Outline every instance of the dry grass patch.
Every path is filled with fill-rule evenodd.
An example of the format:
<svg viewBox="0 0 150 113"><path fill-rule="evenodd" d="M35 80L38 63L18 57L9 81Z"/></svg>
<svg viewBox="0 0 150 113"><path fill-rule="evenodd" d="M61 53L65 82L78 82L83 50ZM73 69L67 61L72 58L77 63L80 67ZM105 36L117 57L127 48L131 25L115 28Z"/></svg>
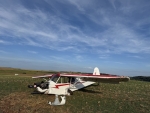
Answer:
<svg viewBox="0 0 150 113"><path fill-rule="evenodd" d="M50 112L54 113L56 112L65 113L69 113L71 112L67 109L63 108L63 106L60 107L56 106L50 106L48 103L48 101L52 101L54 100L54 96L52 95L30 95L26 93L22 92L15 92L17 93L12 93L4 97L0 100L0 112L5 113L41 113ZM43 98L44 97L46 98Z"/></svg>

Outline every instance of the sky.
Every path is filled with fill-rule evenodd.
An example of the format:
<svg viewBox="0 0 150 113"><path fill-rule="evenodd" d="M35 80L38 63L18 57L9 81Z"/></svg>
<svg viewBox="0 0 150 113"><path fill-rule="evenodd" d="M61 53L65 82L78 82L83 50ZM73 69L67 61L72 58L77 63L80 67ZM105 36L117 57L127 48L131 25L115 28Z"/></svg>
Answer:
<svg viewBox="0 0 150 113"><path fill-rule="evenodd" d="M98 67L101 73L105 73L129 76L150 76L150 0L12 0L0 0L0 67L12 67L25 69L46 70L66 71L85 72L93 72L94 67Z"/></svg>

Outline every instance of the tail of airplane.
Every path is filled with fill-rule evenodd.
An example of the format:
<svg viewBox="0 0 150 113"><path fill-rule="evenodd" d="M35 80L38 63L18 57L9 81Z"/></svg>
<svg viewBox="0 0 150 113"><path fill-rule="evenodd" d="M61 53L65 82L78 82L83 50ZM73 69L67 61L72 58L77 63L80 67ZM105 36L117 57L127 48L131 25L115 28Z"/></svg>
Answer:
<svg viewBox="0 0 150 113"><path fill-rule="evenodd" d="M98 68L96 66L94 69L93 75L100 75L100 72Z"/></svg>

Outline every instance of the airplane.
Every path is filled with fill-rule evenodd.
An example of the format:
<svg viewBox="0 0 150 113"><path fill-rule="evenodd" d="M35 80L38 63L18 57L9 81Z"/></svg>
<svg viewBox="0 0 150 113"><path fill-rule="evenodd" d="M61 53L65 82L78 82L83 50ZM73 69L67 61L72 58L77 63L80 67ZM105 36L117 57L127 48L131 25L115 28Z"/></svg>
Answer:
<svg viewBox="0 0 150 113"><path fill-rule="evenodd" d="M54 94L55 96L55 101L53 102L49 102L50 105L64 105L66 103L66 99L65 95L73 95L73 92L82 88L84 88L93 84L101 82L108 83L115 83L126 82L130 80L130 78L125 76L112 75L108 74L100 74L100 72L98 68L96 67L95 66L93 74L68 74L64 73L60 74L60 73L49 75L39 76L31 77L34 78L43 78L46 80L39 83L34 83L34 85L28 85L29 88L36 88L36 90L38 93L49 94ZM61 98L61 102L60 103L59 98L58 96L62 97ZM49 78L47 79L45 79L45 78Z"/></svg>

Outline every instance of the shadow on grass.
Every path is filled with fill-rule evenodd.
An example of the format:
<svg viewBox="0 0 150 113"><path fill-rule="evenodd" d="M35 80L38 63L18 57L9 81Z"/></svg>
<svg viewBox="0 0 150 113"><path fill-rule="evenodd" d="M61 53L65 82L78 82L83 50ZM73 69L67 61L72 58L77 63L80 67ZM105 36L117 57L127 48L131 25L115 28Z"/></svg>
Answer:
<svg viewBox="0 0 150 113"><path fill-rule="evenodd" d="M85 89L82 89L78 90L78 91L90 93L98 93L102 94L102 92L96 91Z"/></svg>
<svg viewBox="0 0 150 113"><path fill-rule="evenodd" d="M30 93L33 94L43 94L45 93L41 93L37 91L33 91L33 92Z"/></svg>

